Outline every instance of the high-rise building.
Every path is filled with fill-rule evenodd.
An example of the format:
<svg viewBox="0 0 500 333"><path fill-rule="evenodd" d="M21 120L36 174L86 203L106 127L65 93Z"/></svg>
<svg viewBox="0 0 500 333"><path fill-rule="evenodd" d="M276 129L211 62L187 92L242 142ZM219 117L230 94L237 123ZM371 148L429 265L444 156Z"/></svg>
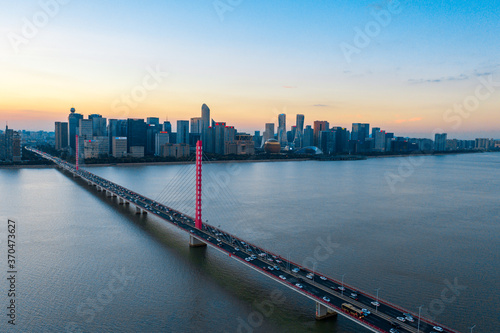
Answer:
<svg viewBox="0 0 500 333"><path fill-rule="evenodd" d="M170 133L172 133L172 129L170 121L165 121L163 124L163 131Z"/></svg>
<svg viewBox="0 0 500 333"><path fill-rule="evenodd" d="M128 152L136 156L144 155L145 148L146 146L147 126L144 119L133 119L129 118L127 121L127 146ZM131 147L142 147L142 151L140 148L133 149L133 153Z"/></svg>
<svg viewBox="0 0 500 333"><path fill-rule="evenodd" d="M203 126L202 118L200 117L195 117L190 119L190 133L197 134L201 134L202 132L202 124Z"/></svg>
<svg viewBox="0 0 500 333"><path fill-rule="evenodd" d="M182 143L189 144L189 121L185 120L178 120L177 123L177 141L176 143L180 144Z"/></svg>
<svg viewBox="0 0 500 333"><path fill-rule="evenodd" d="M155 126L160 127L160 122L159 118L155 117L147 117L146 122L147 125L157 125Z"/></svg>
<svg viewBox="0 0 500 333"><path fill-rule="evenodd" d="M20 132L16 131L13 131L12 136L12 161L15 162L20 162L22 157L21 140L21 136Z"/></svg>
<svg viewBox="0 0 500 333"><path fill-rule="evenodd" d="M352 125L351 140L363 142L368 138L369 138L369 130L370 124L354 123Z"/></svg>
<svg viewBox="0 0 500 333"><path fill-rule="evenodd" d="M349 150L349 132L346 128L338 127L332 127L332 129L330 129L334 132L335 138L335 152L338 153L347 153Z"/></svg>
<svg viewBox="0 0 500 333"><path fill-rule="evenodd" d="M319 147L323 152L325 154L334 154L336 145L335 138L335 133L332 131L328 130L326 131L321 131L319 137Z"/></svg>
<svg viewBox="0 0 500 333"><path fill-rule="evenodd" d="M92 120L92 135L95 136L107 136L106 119L101 116L102 115L96 114L92 114L87 117Z"/></svg>
<svg viewBox="0 0 500 333"><path fill-rule="evenodd" d="M146 133L146 142L145 155L154 155L156 152L156 145L155 147L156 142L155 137L156 139L156 134L160 132L161 130L160 125L158 124L153 123L149 124L146 124L147 128Z"/></svg>
<svg viewBox="0 0 500 333"><path fill-rule="evenodd" d="M287 138L286 123L286 114L280 114L278 117L278 141L282 147L286 146L288 142Z"/></svg>
<svg viewBox="0 0 500 333"><path fill-rule="evenodd" d="M163 156L163 154L162 150L165 144L170 143L170 133L165 131L161 131L161 132L156 133L155 142L155 155L158 156Z"/></svg>
<svg viewBox="0 0 500 333"><path fill-rule="evenodd" d="M297 114L296 119L296 128L295 132L294 141L295 148L301 148L303 144L304 126L304 115L302 114Z"/></svg>
<svg viewBox="0 0 500 333"><path fill-rule="evenodd" d="M309 125L308 124L304 130L304 132L302 146L305 147L309 147L314 145L314 132L313 128Z"/></svg>
<svg viewBox="0 0 500 333"><path fill-rule="evenodd" d="M112 149L111 147L112 155L113 157L118 158L126 157L127 155L127 137L113 137L112 140Z"/></svg>
<svg viewBox="0 0 500 333"><path fill-rule="evenodd" d="M266 123L265 126L265 130L263 133L262 147L266 141L270 139L274 139L275 135L274 130L274 123Z"/></svg>
<svg viewBox="0 0 500 333"><path fill-rule="evenodd" d="M329 129L329 125L328 121L314 121L314 146L318 147L319 149L319 133L323 131L328 131Z"/></svg>
<svg viewBox="0 0 500 333"><path fill-rule="evenodd" d="M446 149L446 145L447 135L446 133L440 134L436 133L435 135L434 146L434 150L439 152L447 150Z"/></svg>
<svg viewBox="0 0 500 333"><path fill-rule="evenodd" d="M215 125L215 138L214 142L215 154L218 154L223 155L225 151L225 135L226 123L224 122L217 122Z"/></svg>
<svg viewBox="0 0 500 333"><path fill-rule="evenodd" d="M235 126L226 126L224 130L224 154L226 154L226 155L231 153L228 149L228 145L233 144L235 143L236 135L236 131L234 127Z"/></svg>
<svg viewBox="0 0 500 333"><path fill-rule="evenodd" d="M75 143L76 141L76 137L79 133L79 128L78 130L80 120L83 119L83 115L76 112L75 108L71 108L70 113L68 117L69 131L69 141L71 153L74 157L76 151L76 147Z"/></svg>
<svg viewBox="0 0 500 333"><path fill-rule="evenodd" d="M81 140L83 146L84 158L98 158L103 156L107 156L109 153L109 140L107 136L94 136L93 139L89 139Z"/></svg>
<svg viewBox="0 0 500 333"><path fill-rule="evenodd" d="M385 152L386 150L386 135L385 131L378 129L378 131L374 132L372 132L372 137L374 140L374 151L379 152Z"/></svg>
<svg viewBox="0 0 500 333"><path fill-rule="evenodd" d="M210 120L210 111L209 107L205 104L203 104L201 110L201 115L202 121L201 119L202 124L201 135L203 150L209 152L209 150L211 150L208 145L209 137L209 132L208 128L211 127Z"/></svg>
<svg viewBox="0 0 500 333"><path fill-rule="evenodd" d="M109 119L108 124L107 130L108 134L110 149L109 154L112 154L112 144L113 146L112 139L114 137L126 137L127 135L127 120L126 120Z"/></svg>
<svg viewBox="0 0 500 333"><path fill-rule="evenodd" d="M66 122L55 122L55 148L56 150L60 150L64 149L68 147L68 123Z"/></svg>
<svg viewBox="0 0 500 333"><path fill-rule="evenodd" d="M89 140L92 139L93 135L93 120L91 119L80 119L79 124L79 138L85 140L85 139Z"/></svg>
<svg viewBox="0 0 500 333"><path fill-rule="evenodd" d="M260 131L255 131L254 134L253 138L254 144L254 150L255 148L256 147L261 147L262 145L262 136L260 135Z"/></svg>

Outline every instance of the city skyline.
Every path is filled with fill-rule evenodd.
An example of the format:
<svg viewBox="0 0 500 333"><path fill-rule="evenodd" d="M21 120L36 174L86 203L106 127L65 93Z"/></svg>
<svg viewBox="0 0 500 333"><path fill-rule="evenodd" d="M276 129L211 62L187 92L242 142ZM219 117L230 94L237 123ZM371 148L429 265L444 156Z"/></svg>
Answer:
<svg viewBox="0 0 500 333"><path fill-rule="evenodd" d="M53 121L64 121L69 107L74 106L83 114L100 114L109 119L158 117L162 120L188 120L199 113L199 105L206 103L217 116L214 121L227 121L243 132L263 131L265 122L278 124L278 114L304 114L308 125L317 120L325 120L336 126L349 128L352 123L368 123L408 136L432 138L435 129L460 138L498 137L500 76L498 34L498 4L469 1L414 4L403 1L362 1L355 3L344 1L312 4L304 1L288 2L244 2L222 9L210 1L151 3L146 7L125 1L118 6L90 1L85 3L48 1L9 4L9 11L1 14L1 47L5 50L0 85L4 94L0 108L0 122L14 128L33 130L53 130Z"/></svg>

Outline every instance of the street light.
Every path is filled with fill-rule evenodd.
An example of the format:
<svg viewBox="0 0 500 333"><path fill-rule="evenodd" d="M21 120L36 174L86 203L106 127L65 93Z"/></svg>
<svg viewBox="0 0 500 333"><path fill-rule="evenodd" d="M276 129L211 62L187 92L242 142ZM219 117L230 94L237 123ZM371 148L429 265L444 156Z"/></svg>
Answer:
<svg viewBox="0 0 500 333"><path fill-rule="evenodd" d="M419 333L419 329L421 316L421 308L424 306L422 305L418 307L419 311L419 315L417 329L417 333Z"/></svg>
<svg viewBox="0 0 500 333"><path fill-rule="evenodd" d="M379 290L382 288L377 288L376 291L376 305L377 303L376 309L376 313L378 313L378 307L379 301L378 303L379 297Z"/></svg>
<svg viewBox="0 0 500 333"><path fill-rule="evenodd" d="M473 332L473 330L476 326L476 324L474 324L471 328L470 326L471 333Z"/></svg>

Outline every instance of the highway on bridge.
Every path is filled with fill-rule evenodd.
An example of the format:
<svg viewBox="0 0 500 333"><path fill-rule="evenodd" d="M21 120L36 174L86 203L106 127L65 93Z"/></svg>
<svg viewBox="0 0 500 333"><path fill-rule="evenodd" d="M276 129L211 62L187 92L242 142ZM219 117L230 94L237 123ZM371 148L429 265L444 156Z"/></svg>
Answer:
<svg viewBox="0 0 500 333"><path fill-rule="evenodd" d="M151 213L185 231L193 238L221 251L230 257L314 301L317 309L322 309L322 313L332 310L345 317L374 332L457 332L424 318L419 319L418 315L345 284L339 281L312 271L282 257L241 239L209 224L203 224L202 229L197 229L193 218L110 181L84 170L79 170L72 164L35 149L27 148L45 158L52 161L60 167L83 179L113 196L120 198L124 203L135 205L137 210L143 213ZM345 303L352 305L356 311L347 311Z"/></svg>

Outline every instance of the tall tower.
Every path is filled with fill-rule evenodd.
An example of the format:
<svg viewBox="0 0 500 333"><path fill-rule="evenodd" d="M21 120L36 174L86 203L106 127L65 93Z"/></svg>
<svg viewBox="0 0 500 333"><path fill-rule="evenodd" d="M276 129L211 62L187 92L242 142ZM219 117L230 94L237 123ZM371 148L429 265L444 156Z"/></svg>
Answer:
<svg viewBox="0 0 500 333"><path fill-rule="evenodd" d="M201 139L204 151L208 151L207 148L209 142L208 137L208 129L210 126L210 111L209 107L205 104L203 104L202 107L201 124L202 122L201 129Z"/></svg>
<svg viewBox="0 0 500 333"><path fill-rule="evenodd" d="M79 120L84 118L82 114L76 113L76 112L75 108L71 108L70 113L68 117L69 129L69 142L71 150L71 154L74 155L76 150L75 142L76 136L79 132Z"/></svg>
<svg viewBox="0 0 500 333"><path fill-rule="evenodd" d="M294 142L296 148L301 148L303 144L304 124L304 115L302 114L297 114L296 121L296 128Z"/></svg>
<svg viewBox="0 0 500 333"><path fill-rule="evenodd" d="M278 140L281 146L286 146L288 139L287 141L286 124L286 114L280 114L278 118L279 123L278 126Z"/></svg>

